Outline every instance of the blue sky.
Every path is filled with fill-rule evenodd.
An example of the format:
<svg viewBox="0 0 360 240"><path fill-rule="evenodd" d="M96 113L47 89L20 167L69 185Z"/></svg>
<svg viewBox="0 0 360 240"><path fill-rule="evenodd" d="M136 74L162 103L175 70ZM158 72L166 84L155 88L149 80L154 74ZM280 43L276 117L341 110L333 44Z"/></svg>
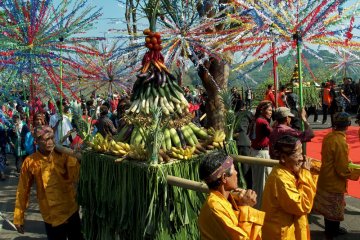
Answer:
<svg viewBox="0 0 360 240"><path fill-rule="evenodd" d="M93 6L101 7L103 14L96 25L93 30L91 30L88 34L92 36L103 36L105 32L109 29L113 28L120 29L124 29L125 27L120 20L124 20L124 14L125 10L124 6L115 0L89 0L89 4ZM360 0L349 0L345 5L345 7L354 4ZM358 16L355 20L356 24L360 24L360 20ZM62 0L55 0L55 2L59 2ZM140 27L141 29L146 27ZM113 20L117 19L118 21Z"/></svg>
<svg viewBox="0 0 360 240"><path fill-rule="evenodd" d="M110 36L114 36L113 34L109 34L108 31L110 29L124 29L126 28L123 22L124 20L125 7L120 3L116 0L88 0L88 4L92 6L101 7L103 14L95 25L87 34L89 36L98 36L103 37L104 35L108 37ZM343 6L347 7L347 6L355 4L356 2L360 3L360 0L350 0ZM147 21L142 21L143 23L145 22L145 26L139 26L139 29L143 29L147 27ZM358 16L355 21L356 25L360 25L360 20ZM57 4L63 0L54 0L54 3ZM354 35L359 34L359 31L353 31ZM125 0L122 1L125 2Z"/></svg>

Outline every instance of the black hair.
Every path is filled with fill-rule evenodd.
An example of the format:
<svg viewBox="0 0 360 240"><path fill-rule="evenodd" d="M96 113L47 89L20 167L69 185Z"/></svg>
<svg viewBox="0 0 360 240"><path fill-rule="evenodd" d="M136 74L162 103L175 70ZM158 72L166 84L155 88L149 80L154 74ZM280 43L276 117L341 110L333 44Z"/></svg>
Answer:
<svg viewBox="0 0 360 240"><path fill-rule="evenodd" d="M207 178L217 169L224 163L227 157L227 156L224 151L217 151L206 155L204 159L201 162L199 168L199 176L201 180L205 180ZM216 189L221 183L221 178L218 179L212 182L206 182L207 186L211 189ZM226 172L226 176L230 176L230 170L229 168Z"/></svg>
<svg viewBox="0 0 360 240"><path fill-rule="evenodd" d="M109 101L105 101L102 105L105 105L109 110L111 107Z"/></svg>
<svg viewBox="0 0 360 240"><path fill-rule="evenodd" d="M287 117L283 117L279 118L275 117L277 122L280 124L282 124L286 122L287 121Z"/></svg>
<svg viewBox="0 0 360 240"><path fill-rule="evenodd" d="M61 100L58 100L56 101L56 105L59 109L61 104L62 106L63 104L62 105L60 101Z"/></svg>
<svg viewBox="0 0 360 240"><path fill-rule="evenodd" d="M262 112L267 109L267 108L271 106L272 108L272 102L267 100L263 100L265 101L261 101L258 105L256 109L256 110L255 114L254 119L256 119L261 116Z"/></svg>
<svg viewBox="0 0 360 240"><path fill-rule="evenodd" d="M108 113L108 107L107 106L103 104L104 105L100 106L100 115L103 116L107 115Z"/></svg>
<svg viewBox="0 0 360 240"><path fill-rule="evenodd" d="M289 135L284 135L279 138L276 141L274 145L274 151L276 158L279 158L281 153L290 154L294 153L298 142L299 138Z"/></svg>

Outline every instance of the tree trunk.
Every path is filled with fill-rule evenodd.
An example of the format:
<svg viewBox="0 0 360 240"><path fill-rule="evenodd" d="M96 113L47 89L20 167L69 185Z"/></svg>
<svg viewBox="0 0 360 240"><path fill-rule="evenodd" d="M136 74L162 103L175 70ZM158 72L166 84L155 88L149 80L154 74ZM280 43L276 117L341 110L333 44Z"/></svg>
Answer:
<svg viewBox="0 0 360 240"><path fill-rule="evenodd" d="M219 92L227 88L229 72L230 70L230 66L223 61L221 61L212 58L205 62L204 65L199 67L198 74L207 93L208 97L206 104L207 123L207 127L212 127L215 129L224 129L224 105L221 100Z"/></svg>
<svg viewBox="0 0 360 240"><path fill-rule="evenodd" d="M224 61L220 61L216 59L212 58L204 62L203 66L199 66L198 74L207 93L208 97L207 102L206 100L207 127L212 127L216 129L224 130L224 122L225 124L224 113L225 109L220 97L219 92L223 90L227 89L228 80L230 69L229 65L226 62L230 63L233 58L233 54L229 52L222 54ZM200 16L203 17L205 14L208 18L215 17L215 9L213 3L207 2L205 6L199 1L197 5L197 9ZM211 32L215 32L224 29L224 24L219 24L210 29L205 30ZM232 0L219 0L219 4L225 4L230 2ZM198 58L204 57L202 53L199 53ZM219 10L224 10L221 6Z"/></svg>

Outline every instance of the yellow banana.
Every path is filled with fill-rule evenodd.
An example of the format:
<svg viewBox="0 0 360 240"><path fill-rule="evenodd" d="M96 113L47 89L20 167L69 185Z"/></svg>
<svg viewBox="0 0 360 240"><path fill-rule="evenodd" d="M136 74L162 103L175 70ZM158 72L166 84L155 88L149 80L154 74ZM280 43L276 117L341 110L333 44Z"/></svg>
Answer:
<svg viewBox="0 0 360 240"><path fill-rule="evenodd" d="M127 154L127 152L123 150L118 150L119 154L123 155Z"/></svg>
<svg viewBox="0 0 360 240"><path fill-rule="evenodd" d="M130 151L130 145L127 143L124 144L124 148L126 151Z"/></svg>
<svg viewBox="0 0 360 240"><path fill-rule="evenodd" d="M215 140L212 144L214 147L219 148L220 148L220 143L219 142L215 142Z"/></svg>
<svg viewBox="0 0 360 240"><path fill-rule="evenodd" d="M130 152L130 148L131 149L129 144L121 142L117 142L118 145L124 150L128 152L129 150Z"/></svg>
<svg viewBox="0 0 360 240"><path fill-rule="evenodd" d="M123 152L124 148L122 148L119 144L115 144L114 146L116 150L120 151L121 149Z"/></svg>

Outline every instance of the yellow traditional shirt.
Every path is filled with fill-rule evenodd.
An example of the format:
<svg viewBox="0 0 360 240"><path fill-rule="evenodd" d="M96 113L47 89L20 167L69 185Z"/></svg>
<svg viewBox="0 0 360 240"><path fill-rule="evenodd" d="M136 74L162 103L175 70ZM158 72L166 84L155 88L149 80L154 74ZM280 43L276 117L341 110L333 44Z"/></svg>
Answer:
<svg viewBox="0 0 360 240"><path fill-rule="evenodd" d="M265 213L248 206L239 206L237 203L238 199L236 195L230 195L228 200L220 193L216 191L211 191L200 212L198 222L201 235L201 239L206 240L234 239L249 240L261 240L261 227L264 221Z"/></svg>
<svg viewBox="0 0 360 240"><path fill-rule="evenodd" d="M38 151L27 157L23 163L19 180L16 197L14 217L14 224L23 225L24 223L24 213L28 206L31 185L32 186L34 181L35 181L37 192L37 198L39 203L40 211L45 222L53 226L57 226L62 224L79 209L76 200L76 192L75 185L78 179L79 173L79 163L75 158L54 151L48 156L44 156Z"/></svg>
<svg viewBox="0 0 360 240"><path fill-rule="evenodd" d="M263 235L263 239L276 240L284 239L289 240L301 240L310 239L310 234L307 215L311 211L316 190L316 185L309 170L301 169L298 177L281 165L278 166L274 167L266 182L263 194L262 204L262 209L266 214L264 225L262 229Z"/></svg>
<svg viewBox="0 0 360 240"><path fill-rule="evenodd" d="M332 131L324 137L322 145L321 156L322 154L322 164L320 170L318 182L318 188L327 192L334 193L345 193L347 189L347 179L352 178L351 170L348 168L349 160L348 156L349 152L349 148L346 140L346 136L345 132L339 131Z"/></svg>

